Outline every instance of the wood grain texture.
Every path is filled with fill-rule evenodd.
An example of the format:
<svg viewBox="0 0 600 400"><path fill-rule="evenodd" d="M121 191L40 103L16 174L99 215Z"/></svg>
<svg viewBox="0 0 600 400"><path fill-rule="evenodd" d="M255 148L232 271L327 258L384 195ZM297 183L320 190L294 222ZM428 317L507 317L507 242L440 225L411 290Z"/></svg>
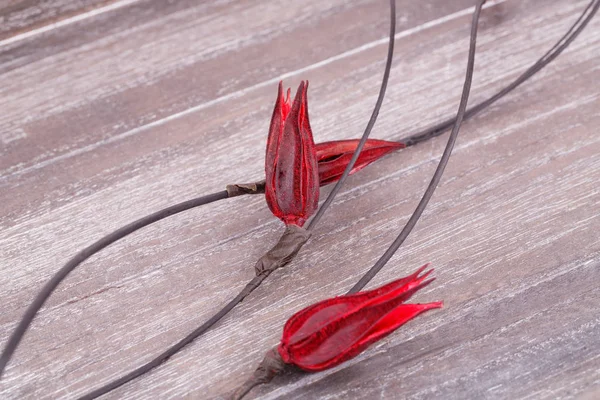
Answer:
<svg viewBox="0 0 600 400"><path fill-rule="evenodd" d="M44 30L47 26L65 22L70 19L76 18L91 12L96 11L110 5L114 7L128 0L46 0L42 1L36 0L3 0L0 4L0 41L20 36L29 35L31 31Z"/></svg>
<svg viewBox="0 0 600 400"><path fill-rule="evenodd" d="M279 78L292 88L302 79L310 79L311 124L317 141L360 136L376 99L386 51L387 7L382 1L140 1L0 47L0 227L0 344L4 343L38 289L71 255L97 238L141 216L200 193L220 190L227 184L261 177L266 132ZM250 394L249 398L398 399L514 399L597 398L600 394L600 238L600 137L600 94L593 83L600 80L600 20L596 18L568 51L525 86L464 126L441 185L415 231L371 286L403 276L430 260L439 279L416 297L415 301L445 300L445 308L420 317L352 361L325 373L282 377ZM275 242L282 230L259 196L228 200L162 221L103 251L73 273L49 300L23 341L0 384L0 398L75 398L141 364L206 320L252 277L254 261ZM351 178L311 239L290 265L276 273L211 331L155 371L111 393L107 398L223 398L249 375L267 349L277 342L285 319L303 306L346 291L389 245L416 206L446 143L444 137L393 154ZM399 1L399 30L390 87L372 137L395 140L456 111L466 63L471 1ZM488 96L540 57L573 24L586 1L509 0L492 2L483 14L471 103Z"/></svg>

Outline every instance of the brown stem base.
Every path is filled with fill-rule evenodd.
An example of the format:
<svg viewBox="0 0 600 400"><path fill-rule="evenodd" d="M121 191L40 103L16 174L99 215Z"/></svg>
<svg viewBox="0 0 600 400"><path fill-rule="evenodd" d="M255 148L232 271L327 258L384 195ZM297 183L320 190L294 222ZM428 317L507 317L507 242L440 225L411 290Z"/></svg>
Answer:
<svg viewBox="0 0 600 400"><path fill-rule="evenodd" d="M241 400L250 390L256 386L270 382L275 376L284 372L286 365L281 358L276 348L271 348L267 353L262 361L249 379L235 391L231 398L233 400Z"/></svg>

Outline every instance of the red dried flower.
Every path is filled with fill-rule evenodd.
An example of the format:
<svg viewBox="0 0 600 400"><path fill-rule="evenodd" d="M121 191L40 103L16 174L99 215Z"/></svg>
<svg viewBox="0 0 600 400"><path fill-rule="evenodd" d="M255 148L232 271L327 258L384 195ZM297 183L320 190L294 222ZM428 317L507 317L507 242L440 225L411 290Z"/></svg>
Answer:
<svg viewBox="0 0 600 400"><path fill-rule="evenodd" d="M340 179L356 148L360 140L355 139L353 140L345 140L325 142L316 144L316 149L318 164L320 184L322 186L332 183ZM387 141L374 139L367 140L363 149L350 173L351 175L392 151L406 147L404 143Z"/></svg>
<svg viewBox="0 0 600 400"><path fill-rule="evenodd" d="M435 279L424 280L433 270L419 276L428 265L425 265L408 277L400 279L374 290L328 299L305 308L291 317L285 325L281 342L277 349L284 363L295 365L306 371L319 371L333 367L359 354L370 345L386 336L417 315L430 309L442 307L442 302L423 304L402 304L417 291L432 282Z"/></svg>
<svg viewBox="0 0 600 400"><path fill-rule="evenodd" d="M286 224L292 224L302 226L317 208L319 196L319 181L318 168L315 147L309 122L307 98L308 82L301 81L293 105L290 105L290 89L284 99L282 82L279 86L279 91L270 126L265 163L266 182L265 187L266 201L273 214L279 218Z"/></svg>

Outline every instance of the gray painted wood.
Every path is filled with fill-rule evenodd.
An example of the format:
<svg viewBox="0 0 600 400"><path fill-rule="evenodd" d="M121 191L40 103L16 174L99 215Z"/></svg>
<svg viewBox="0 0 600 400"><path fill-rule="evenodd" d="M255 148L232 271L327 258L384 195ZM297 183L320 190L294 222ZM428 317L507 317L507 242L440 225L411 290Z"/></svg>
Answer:
<svg viewBox="0 0 600 400"><path fill-rule="evenodd" d="M360 136L376 98L386 50L387 8L383 1L314 1L303 2L263 1L175 2L139 1L28 36L0 47L0 205L0 297L0 344L4 342L40 286L76 251L112 230L157 209L231 183L260 178L268 123L280 77L292 88L302 79L310 79L311 124L317 141ZM600 21L596 19L564 55L515 93L464 126L442 183L418 227L370 287L404 276L427 261L437 268L437 281L415 297L415 301L445 300L445 307L414 320L349 363L324 373L283 377L251 393L250 398L393 399L397 398L590 399L600 397L600 269L599 211L600 141L598 137L600 94L593 83L600 79ZM0 383L0 398L73 398L143 363L207 319L252 277L254 261L275 242L282 229L259 197L232 199L162 221L93 257L63 283L36 319ZM277 272L214 329L152 373L113 392L108 398L221 398L250 374L266 350L277 342L285 319L303 306L346 291L388 246L410 215L429 180L445 144L443 137L391 155L351 178L310 241L288 267ZM471 1L400 1L396 56L388 93L372 137L395 140L456 111L465 68ZM493 1L484 13L471 101L485 98L537 59L560 37L585 6L586 1Z"/></svg>
<svg viewBox="0 0 600 400"><path fill-rule="evenodd" d="M8 40L17 36L24 36L34 34L38 31L48 29L49 26L64 23L68 20L76 18L89 13L96 13L101 12L104 7L118 7L120 3L125 3L127 0L53 0L38 1L32 0L5 0L0 3L0 39Z"/></svg>

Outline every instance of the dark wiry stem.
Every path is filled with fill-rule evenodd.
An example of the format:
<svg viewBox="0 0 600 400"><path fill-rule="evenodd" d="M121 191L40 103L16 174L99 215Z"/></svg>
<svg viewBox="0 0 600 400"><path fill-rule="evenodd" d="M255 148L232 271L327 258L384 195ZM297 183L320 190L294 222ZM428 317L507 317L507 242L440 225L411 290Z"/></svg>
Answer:
<svg viewBox="0 0 600 400"><path fill-rule="evenodd" d="M222 191L197 198L174 205L141 218L107 235L79 252L51 278L37 295L26 311L14 332L13 332L4 348L0 357L0 377L1 377L10 359L39 310L58 286L77 266L90 257L113 243L138 230L148 225L175 214L200 206L224 199L228 197L228 191Z"/></svg>
<svg viewBox="0 0 600 400"><path fill-rule="evenodd" d="M245 383L236 390L232 396L231 400L241 400L250 390L256 386L270 382L275 376L284 372L286 365L281 358L276 348L273 348L268 351L264 358L252 375Z"/></svg>
<svg viewBox="0 0 600 400"><path fill-rule="evenodd" d="M478 25L482 7L486 0L479 0L476 6L472 21L469 53L465 80L455 123L444 152L439 162L436 170L420 202L403 229L392 244L375 264L350 290L349 294L358 292L380 271L391 258L411 232L420 218L432 196L442 176L450 157L459 132L460 128L466 109L471 86L474 69Z"/></svg>
<svg viewBox="0 0 600 400"><path fill-rule="evenodd" d="M394 47L396 23L396 9L395 0L390 0L390 28L387 58L379 94L374 109L363 134L355 150L351 159L345 169L342 175L322 205L309 223L307 228L310 232L321 219L325 212L331 204L352 170L375 124L384 99L390 74L394 51Z"/></svg>
<svg viewBox="0 0 600 400"><path fill-rule="evenodd" d="M272 272L288 263L310 237L310 233L303 228L291 224L286 230L276 245L258 260L255 266L256 276L244 287L240 293L216 314L207 321L184 338L147 363L124 375L79 398L79 400L88 400L96 398L109 392L138 377L150 371L163 363L213 326L258 287Z"/></svg>
<svg viewBox="0 0 600 400"><path fill-rule="evenodd" d="M468 120L493 104L528 80L559 56L583 30L591 20L597 11L600 4L597 0L592 0L584 10L580 16L567 32L537 61L515 80L487 99L467 109L462 120ZM433 126L399 140L399 142L403 143L408 147L441 135L453 126L456 122L456 117L443 121Z"/></svg>

